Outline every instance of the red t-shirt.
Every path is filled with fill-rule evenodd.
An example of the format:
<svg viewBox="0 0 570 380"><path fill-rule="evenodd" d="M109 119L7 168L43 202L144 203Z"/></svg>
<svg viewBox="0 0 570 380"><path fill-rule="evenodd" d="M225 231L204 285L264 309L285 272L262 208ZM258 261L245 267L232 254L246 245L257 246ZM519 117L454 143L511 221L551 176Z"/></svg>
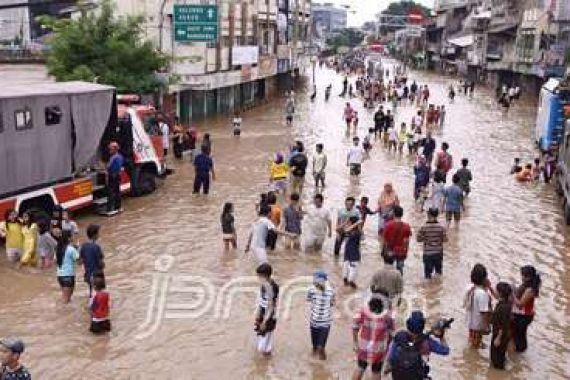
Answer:
<svg viewBox="0 0 570 380"><path fill-rule="evenodd" d="M93 295L91 302L91 312L93 320L101 320L108 319L109 315L109 303L110 297L108 292L104 291L98 291Z"/></svg>
<svg viewBox="0 0 570 380"><path fill-rule="evenodd" d="M404 222L392 220L386 224L384 228L383 235L384 242L388 250L393 252L398 257L406 257L408 249L408 244L405 244L405 240L409 240L412 235L410 225Z"/></svg>

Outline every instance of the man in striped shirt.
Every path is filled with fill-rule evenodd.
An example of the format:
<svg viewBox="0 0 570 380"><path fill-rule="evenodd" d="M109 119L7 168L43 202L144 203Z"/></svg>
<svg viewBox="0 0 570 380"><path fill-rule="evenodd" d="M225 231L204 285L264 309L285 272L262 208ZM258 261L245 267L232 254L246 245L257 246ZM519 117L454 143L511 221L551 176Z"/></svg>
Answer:
<svg viewBox="0 0 570 380"><path fill-rule="evenodd" d="M314 283L309 289L307 295L307 300L310 304L311 311L310 320L310 328L313 350L313 354L318 355L321 360L326 360L325 348L329 333L332 320L332 311L335 301L335 294L334 290L327 280L327 274L322 271L317 271L314 275Z"/></svg>
<svg viewBox="0 0 570 380"><path fill-rule="evenodd" d="M447 241L446 229L438 223L437 219L439 212L437 208L430 208L428 211L428 220L425 225L421 227L417 239L417 241L424 244L423 252L424 274L426 279L431 279L434 271L439 275L442 275L443 248L443 243Z"/></svg>

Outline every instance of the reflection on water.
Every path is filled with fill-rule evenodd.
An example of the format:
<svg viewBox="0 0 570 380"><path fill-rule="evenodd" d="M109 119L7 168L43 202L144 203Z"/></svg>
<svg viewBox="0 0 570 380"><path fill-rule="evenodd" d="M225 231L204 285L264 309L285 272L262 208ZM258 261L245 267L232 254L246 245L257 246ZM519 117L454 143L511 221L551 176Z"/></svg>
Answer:
<svg viewBox="0 0 570 380"><path fill-rule="evenodd" d="M347 195L368 196L374 205L384 182L393 181L415 232L424 221L424 216L413 210L412 157L389 155L378 143L365 163L360 181L349 181L345 160L351 136L346 136L342 117L343 99L334 96L324 102L324 87L332 82L334 95L340 92L341 80L330 71L317 71L319 94L312 104L304 93L298 93L296 118L293 127L286 129L282 103L276 102L244 114L242 137L233 138L227 118L210 120L199 129L211 131L218 178L209 197L190 195L193 171L187 162L170 164L176 172L155 195L125 201L126 212L111 220L85 214L78 219L82 228L92 222L102 223L102 241L107 258L109 290L113 298L112 318L114 329L109 338L90 336L85 308L87 289L80 283L70 307L55 307L59 292L54 274L25 274L0 266L0 335L21 335L29 348L23 359L39 379L94 379L161 378L347 379L354 367L349 316L339 311L332 328L326 364L312 359L303 294L293 297L290 318L278 321L275 355L269 362L255 355L252 316L255 297L247 292L236 294L228 319L215 320L211 311L198 319L173 318L163 320L155 333L142 340L134 339L145 319L153 287L155 259L167 253L176 259L169 274L206 277L217 290L239 276L252 276L255 264L253 258L242 253L248 228L255 215L255 203L259 193L267 189L267 164L276 151L285 151L294 139L303 139L311 154L317 141L323 143L329 159L325 205L336 211ZM457 165L461 157L469 157L475 179L460 230L452 230L446 247L443 280L427 283L422 280L421 246L413 242L405 273L405 304L423 308L428 315L455 317L457 321L448 333L453 355L447 358L431 358L434 379L570 379L569 281L569 247L557 197L547 185L520 185L507 176L515 154L529 162L536 154L532 143L534 107L518 103L504 116L482 88L471 101L461 95L449 106L445 94L450 79L414 72L419 84L428 83L435 103L447 105L446 126L435 134L439 142L448 140ZM461 301L472 264L482 261L489 270L492 281L518 281L518 267L532 262L543 275L543 293L537 304L537 317L530 329L530 350L523 355L512 355L508 374L489 369L487 352L467 350L467 331L463 324ZM281 249L270 257L280 284L294 277L310 275L318 267L328 271L342 301L350 298L353 293L341 287L341 263L332 259L332 241L327 241L323 257ZM234 202L240 251L223 254L219 216L224 201ZM375 221L368 221L359 283L364 286L380 263L379 248L375 236ZM362 109L360 100L353 103L359 112L361 137L371 125L372 111ZM406 105L398 108L396 122L409 122L415 109ZM314 190L309 180L303 200L308 203ZM169 302L192 302L197 300L184 295Z"/></svg>

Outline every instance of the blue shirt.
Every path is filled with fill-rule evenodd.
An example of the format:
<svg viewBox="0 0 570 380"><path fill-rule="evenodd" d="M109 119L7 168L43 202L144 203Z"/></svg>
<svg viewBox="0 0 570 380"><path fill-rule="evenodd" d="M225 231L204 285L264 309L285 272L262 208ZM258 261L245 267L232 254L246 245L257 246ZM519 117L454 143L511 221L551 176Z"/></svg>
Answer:
<svg viewBox="0 0 570 380"><path fill-rule="evenodd" d="M423 149L423 152L424 156L431 156L435 150L436 148L436 144L434 139L432 138L426 139L428 138L426 138Z"/></svg>
<svg viewBox="0 0 570 380"><path fill-rule="evenodd" d="M359 262L361 259L360 247L361 233L358 229L356 229L349 232L348 238L345 244L345 248L344 259L346 261L355 262Z"/></svg>
<svg viewBox="0 0 570 380"><path fill-rule="evenodd" d="M448 212L460 212L463 201L463 190L459 186L455 185L451 185L444 190L445 200L445 210Z"/></svg>
<svg viewBox="0 0 570 380"><path fill-rule="evenodd" d="M82 245L80 249L80 256L82 260L85 271L86 276L90 276L97 272L103 271L101 265L103 261L103 254L102 250L98 244L94 242L89 241Z"/></svg>
<svg viewBox="0 0 570 380"><path fill-rule="evenodd" d="M209 174L209 173L213 166L213 160L207 155L202 153L198 155L197 155L194 160L194 165L198 174L206 175Z"/></svg>
<svg viewBox="0 0 570 380"><path fill-rule="evenodd" d="M77 250L72 246L68 245L64 254L64 256L62 261L62 265L57 267L57 277L75 277L75 261L79 258L79 254Z"/></svg>
<svg viewBox="0 0 570 380"><path fill-rule="evenodd" d="M109 163L107 165L107 172L110 174L119 174L124 163L124 159L122 155L118 152L116 153L110 157Z"/></svg>

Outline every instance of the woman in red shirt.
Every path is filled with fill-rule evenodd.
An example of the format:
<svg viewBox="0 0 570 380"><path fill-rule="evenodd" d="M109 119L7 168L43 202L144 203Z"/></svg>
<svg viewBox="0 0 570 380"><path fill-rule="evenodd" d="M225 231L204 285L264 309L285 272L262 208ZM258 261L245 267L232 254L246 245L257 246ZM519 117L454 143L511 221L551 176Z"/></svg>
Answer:
<svg viewBox="0 0 570 380"><path fill-rule="evenodd" d="M528 265L521 268L522 285L516 289L513 295L513 329L512 333L516 352L524 352L527 348L527 331L528 327L533 320L535 312L534 307L535 298L539 297L539 291L541 284L541 279L536 270L533 266Z"/></svg>

